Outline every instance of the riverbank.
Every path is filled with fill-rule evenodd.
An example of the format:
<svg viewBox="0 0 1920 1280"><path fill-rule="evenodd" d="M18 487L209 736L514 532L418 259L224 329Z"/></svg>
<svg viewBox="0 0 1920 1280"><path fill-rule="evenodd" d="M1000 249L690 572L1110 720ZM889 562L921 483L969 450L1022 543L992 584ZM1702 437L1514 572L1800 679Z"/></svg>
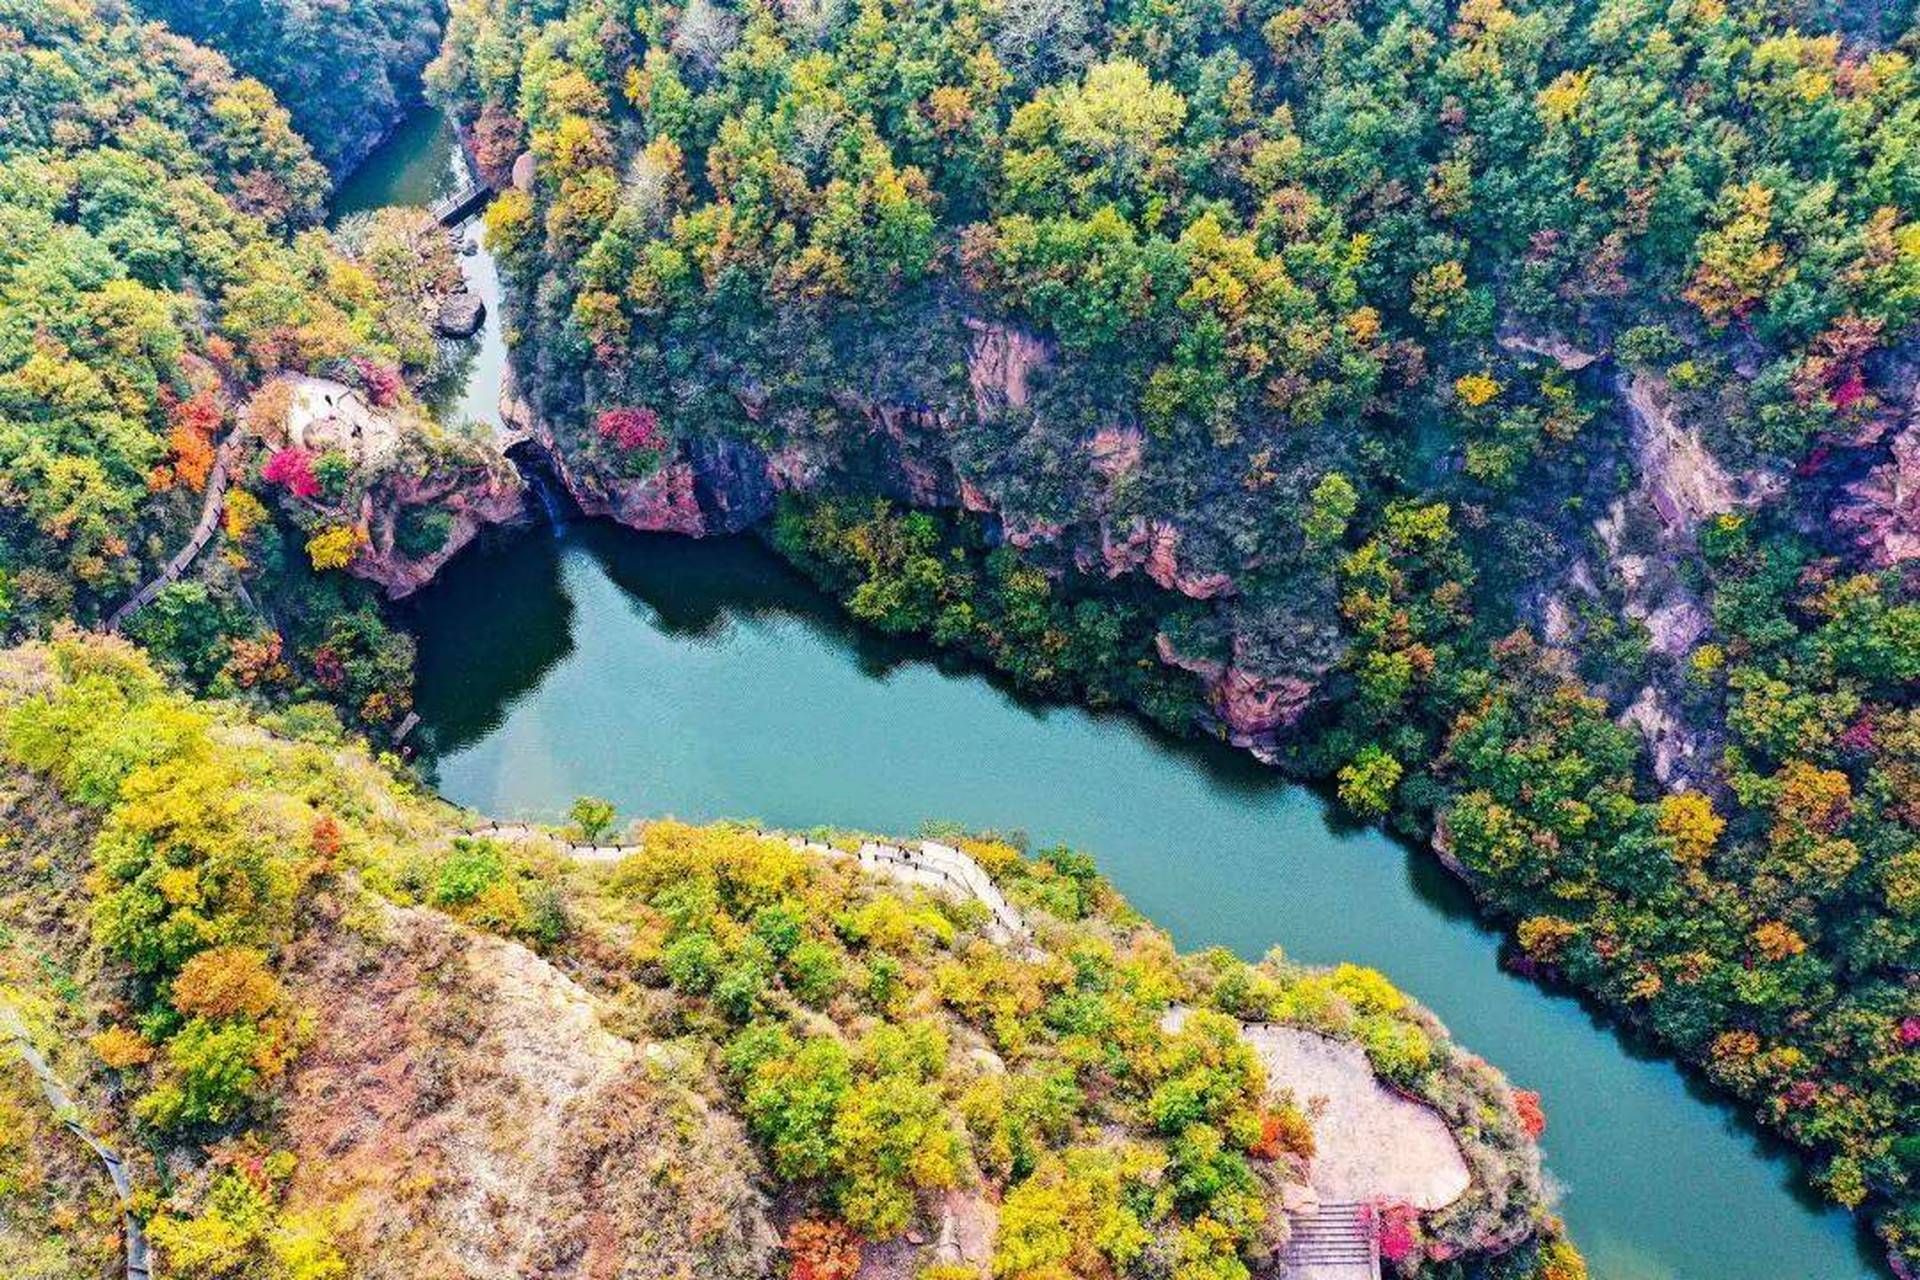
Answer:
<svg viewBox="0 0 1920 1280"><path fill-rule="evenodd" d="M458 798L502 812L550 818L582 791L700 817L746 812L802 823L822 814L868 829L905 829L936 815L987 824L1015 813L1039 834L1105 850L1123 887L1190 945L1224 944L1255 957L1283 933L1308 958L1359 954L1392 973L1545 1097L1557 1123L1547 1142L1571 1190L1567 1210L1600 1275L1653 1280L1683 1277L1878 1276L1873 1254L1844 1215L1811 1204L1783 1150L1662 1059L1609 1030L1582 1006L1498 971L1496 939L1431 859L1373 833L1328 826L1317 801L1254 765L1201 744L1175 746L1120 720L1035 705L910 646L858 634L792 575L729 543L688 548L587 524L557 543L544 535L455 564L409 615L422 638L421 693L429 746L438 743L442 775ZM476 623L512 610L511 635ZM965 751L967 776L955 777L950 752Z"/></svg>
<svg viewBox="0 0 1920 1280"><path fill-rule="evenodd" d="M1127 717L1035 702L958 661L857 628L800 575L748 538L694 541L588 522L471 552L405 610L420 646L421 743L446 795L505 820L554 821L578 794L606 795L628 811L666 812L701 821L749 813L771 826L803 827L820 820L859 830L910 831L935 818L978 829L1014 820L1039 848L1056 842L1098 851L1116 886L1187 948L1223 946L1254 959L1279 942L1304 963L1352 960L1381 969L1523 1086L1541 1091L1553 1124L1544 1141L1550 1163L1569 1190L1562 1210L1598 1275L1636 1280L1778 1280L1781 1275L1876 1277L1874 1255L1845 1214L1822 1210L1798 1193L1797 1163L1732 1109L1579 1003L1500 969L1498 937L1430 856L1332 817L1319 797L1227 747L1178 742ZM511 612L513 628L482 624Z"/></svg>

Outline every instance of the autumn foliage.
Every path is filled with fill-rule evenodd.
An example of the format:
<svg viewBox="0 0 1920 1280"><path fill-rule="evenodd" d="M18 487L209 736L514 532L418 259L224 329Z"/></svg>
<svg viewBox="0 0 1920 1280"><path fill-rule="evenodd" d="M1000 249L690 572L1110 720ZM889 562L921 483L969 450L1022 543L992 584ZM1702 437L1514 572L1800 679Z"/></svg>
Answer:
<svg viewBox="0 0 1920 1280"><path fill-rule="evenodd" d="M277 450L270 456L261 473L263 480L283 487L297 498L310 499L319 495L320 486L313 470L313 455L307 450L291 445Z"/></svg>
<svg viewBox="0 0 1920 1280"><path fill-rule="evenodd" d="M843 1223L829 1220L805 1219L795 1223L788 1231L784 1244L790 1260L789 1280L851 1280L860 1269L861 1253L859 1237Z"/></svg>
<svg viewBox="0 0 1920 1280"><path fill-rule="evenodd" d="M659 415L649 407L617 407L600 411L596 421L598 435L625 452L660 451L665 441L659 425Z"/></svg>

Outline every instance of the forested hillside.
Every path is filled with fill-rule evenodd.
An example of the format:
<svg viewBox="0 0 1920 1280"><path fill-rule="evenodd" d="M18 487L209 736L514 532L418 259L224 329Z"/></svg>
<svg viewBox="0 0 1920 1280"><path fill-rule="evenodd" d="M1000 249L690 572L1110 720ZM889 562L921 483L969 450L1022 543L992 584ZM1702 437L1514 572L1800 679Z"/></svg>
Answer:
<svg viewBox="0 0 1920 1280"><path fill-rule="evenodd" d="M429 82L462 115L483 168L507 189L487 214L491 242L516 285L521 386L583 504L641 527L703 532L775 520L774 539L872 624L972 650L1043 691L1137 705L1173 726L1199 725L1336 787L1347 806L1427 839L1514 928L1516 964L1594 992L1813 1153L1829 1196L1873 1209L1894 1251L1920 1262L1920 1030L1915 680L1920 674L1913 323L1920 300L1920 129L1911 6L1361 0L1081 4L1076 0L765 3L464 0Z"/></svg>
<svg viewBox="0 0 1920 1280"><path fill-rule="evenodd" d="M434 429L411 392L446 359L432 323L435 298L460 277L446 240L421 212L390 211L319 230L330 181L272 94L259 81L235 76L223 58L159 27L76 0L0 0L0 627L10 636L44 633L62 619L98 626L189 541L220 465L234 486L215 514L218 547L127 624L175 673L201 687L251 688L280 697L326 696L369 725L397 720L410 697L412 644L385 624L371 590L342 570L393 575L408 557L432 557L456 531L447 500L462 475L486 487L502 465L481 443ZM365 421L396 438L376 453L303 420L325 417L292 393L299 385L363 405Z"/></svg>
<svg viewBox="0 0 1920 1280"><path fill-rule="evenodd" d="M1070 849L1029 858L996 839L962 840L1021 913L1032 936L1008 940L979 901L880 880L855 863L739 827L650 823L616 863L582 863L561 843L460 835L459 814L390 774L322 717L298 711L267 717L178 695L123 641L69 637L0 653L0 924L0 995L81 1089L83 1117L128 1153L163 1275L240 1280L439 1276L852 1277L866 1252L880 1275L933 1280L1139 1276L1234 1280L1281 1249L1315 1155L1315 1120L1242 1036L1246 1021L1295 1026L1358 1048L1374 1071L1443 1116L1473 1175L1467 1192L1434 1214L1388 1205L1390 1249L1407 1273L1577 1280L1586 1273L1545 1210L1537 1151L1540 1111L1372 970L1178 954ZM33 1120L0 1132L0 1239L18 1243L30 1277L100 1273L113 1246L112 1218ZM607 839L605 806L581 805L573 839ZM0 1114L33 1117L37 1100L0 1091Z"/></svg>
<svg viewBox="0 0 1920 1280"><path fill-rule="evenodd" d="M419 97L421 72L438 47L445 0L138 0L135 7L173 30L223 53L243 72L264 82L291 112L297 129L336 177L358 165Z"/></svg>

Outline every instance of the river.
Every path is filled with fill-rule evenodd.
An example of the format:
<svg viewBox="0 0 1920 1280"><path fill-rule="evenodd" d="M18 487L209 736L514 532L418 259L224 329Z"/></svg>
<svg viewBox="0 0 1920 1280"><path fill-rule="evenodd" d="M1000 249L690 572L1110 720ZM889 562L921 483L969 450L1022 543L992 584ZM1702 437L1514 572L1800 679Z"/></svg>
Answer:
<svg viewBox="0 0 1920 1280"><path fill-rule="evenodd" d="M1301 960L1373 964L1437 1012L1465 1044L1544 1096L1548 1165L1566 1188L1561 1211L1598 1280L1865 1280L1886 1275L1852 1218L1807 1197L1798 1161L1662 1058L1643 1052L1580 1004L1501 971L1497 936L1478 922L1463 891L1428 857L1378 832L1335 823L1317 795L1228 750L1171 741L1128 717L1029 702L974 669L857 630L811 585L750 538L696 542L586 522L466 553L405 611L419 641L421 738L448 797L497 816L557 819L576 794L605 795L629 814L751 818L796 829L826 823L908 835L928 819L1029 833L1035 848L1062 841L1095 854L1103 871L1186 949L1222 944L1253 958L1278 945ZM341 209L429 199L455 173L449 134L431 114L415 118L342 190ZM476 357L448 403L457 417L490 420L504 350L492 316ZM462 259L476 288L498 292L490 263L482 253Z"/></svg>

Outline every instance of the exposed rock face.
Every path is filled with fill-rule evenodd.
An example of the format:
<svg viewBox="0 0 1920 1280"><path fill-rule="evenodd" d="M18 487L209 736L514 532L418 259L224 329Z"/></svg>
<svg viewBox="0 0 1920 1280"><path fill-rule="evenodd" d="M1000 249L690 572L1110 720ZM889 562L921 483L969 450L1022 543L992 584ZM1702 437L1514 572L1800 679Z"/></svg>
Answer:
<svg viewBox="0 0 1920 1280"><path fill-rule="evenodd" d="M362 522L369 539L349 567L356 576L379 583L390 598L404 598L432 581L440 569L489 526L511 524L526 517L526 489L516 472L503 459L498 465L465 469L445 476L416 477L397 472L381 484L362 507ZM431 506L445 512L452 519L448 535L439 549L419 559L409 559L397 544L399 525L408 511Z"/></svg>
<svg viewBox="0 0 1920 1280"><path fill-rule="evenodd" d="M708 531L698 502L696 478L692 464L677 460L642 478L610 478L586 473L567 466L559 472L582 511L589 516L606 516L636 530L700 536Z"/></svg>
<svg viewBox="0 0 1920 1280"><path fill-rule="evenodd" d="M1782 477L1768 472L1729 473L1707 449L1698 431L1677 421L1666 380L1649 372L1623 374L1617 386L1630 417L1642 488L1669 534L1688 537L1701 519L1756 505L1782 488Z"/></svg>
<svg viewBox="0 0 1920 1280"><path fill-rule="evenodd" d="M1516 330L1500 334L1497 339L1500 346L1506 349L1540 355L1554 360L1563 369L1572 372L1587 368L1599 358L1598 353L1582 350L1556 334L1532 334Z"/></svg>
<svg viewBox="0 0 1920 1280"><path fill-rule="evenodd" d="M1315 702L1319 682L1303 674L1266 675L1249 669L1236 641L1232 658L1223 659L1181 652L1172 638L1161 632L1154 637L1157 655L1164 664L1192 673L1203 683L1209 710L1232 744L1250 751L1258 758L1271 760L1285 731L1293 727Z"/></svg>
<svg viewBox="0 0 1920 1280"><path fill-rule="evenodd" d="M1835 522L1850 529L1875 566L1888 567L1920 558L1920 426L1909 425L1893 438L1889 460L1846 489L1849 500L1835 511Z"/></svg>
<svg viewBox="0 0 1920 1280"><path fill-rule="evenodd" d="M1712 763L1708 739L1690 726L1675 710L1662 690L1650 685L1642 688L1632 703L1620 717L1620 722L1639 731L1649 750L1656 779L1676 789L1708 773Z"/></svg>
<svg viewBox="0 0 1920 1280"><path fill-rule="evenodd" d="M479 331L485 318L485 303L476 295L463 289L449 294L441 300L435 318L435 328L442 335L454 338L469 338Z"/></svg>
<svg viewBox="0 0 1920 1280"><path fill-rule="evenodd" d="M1230 664L1208 690L1209 703L1226 729L1231 743L1262 756L1276 748L1281 731L1294 726L1313 702L1316 683L1299 676L1266 676Z"/></svg>
<svg viewBox="0 0 1920 1280"><path fill-rule="evenodd" d="M968 374L976 411L981 417L988 417L1004 408L1021 408L1031 396L1031 375L1045 367L1051 357L1051 349L1045 340L1026 331L998 323L970 318L964 322L973 335L968 356Z"/></svg>
<svg viewBox="0 0 1920 1280"><path fill-rule="evenodd" d="M1100 552L1107 576L1114 577L1142 568L1156 585L1197 600L1205 600L1234 593L1235 585L1230 576L1221 572L1194 572L1182 565L1179 554L1183 535L1178 526L1168 521L1134 520L1119 534L1110 526L1102 525Z"/></svg>
<svg viewBox="0 0 1920 1280"><path fill-rule="evenodd" d="M692 462L696 483L696 496L708 533L732 533L742 531L761 521L772 512L775 488L771 463L765 453L750 443L728 438L703 441L693 452Z"/></svg>
<svg viewBox="0 0 1920 1280"><path fill-rule="evenodd" d="M1115 426L1101 427L1089 443L1088 449L1093 469L1110 483L1138 469L1144 450L1144 435L1136 428Z"/></svg>
<svg viewBox="0 0 1920 1280"><path fill-rule="evenodd" d="M521 946L461 929L434 912L371 903L374 938L333 927L310 939L301 958L301 999L328 1010L288 1080L289 1132L302 1158L288 1192L292 1208L356 1205L339 1236L359 1275L375 1280L441 1275L497 1280L539 1275L619 1276L642 1280L693 1275L739 1280L770 1274L775 1241L761 1198L749 1180L758 1163L735 1119L708 1109L690 1090L651 1079L638 1046L605 1030L589 993Z"/></svg>

